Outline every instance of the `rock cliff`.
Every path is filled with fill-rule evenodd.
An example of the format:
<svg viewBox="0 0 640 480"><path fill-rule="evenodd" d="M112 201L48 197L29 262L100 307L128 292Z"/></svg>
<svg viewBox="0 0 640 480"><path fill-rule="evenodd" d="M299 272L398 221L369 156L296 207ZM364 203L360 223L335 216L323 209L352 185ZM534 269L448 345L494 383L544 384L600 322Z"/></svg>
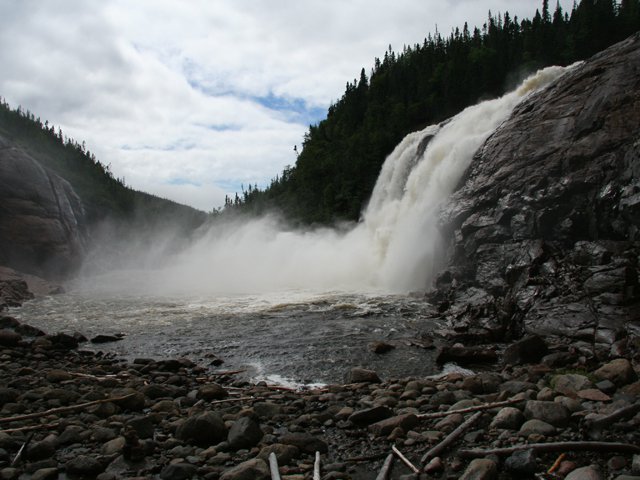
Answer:
<svg viewBox="0 0 640 480"><path fill-rule="evenodd" d="M448 246L448 267L440 273L429 297L450 320L458 334L472 338L498 341L525 333L567 336L607 350L632 333L640 335L640 290L638 286L638 252L640 248L640 33L598 54L565 75L549 87L521 103L506 122L488 139L476 155L457 190L441 211L441 226L451 240Z"/></svg>
<svg viewBox="0 0 640 480"><path fill-rule="evenodd" d="M45 168L27 153L0 136L0 265L8 266L24 272L44 276L61 276L73 270L78 264L85 250L87 237L84 221L84 210L80 200L68 182Z"/></svg>

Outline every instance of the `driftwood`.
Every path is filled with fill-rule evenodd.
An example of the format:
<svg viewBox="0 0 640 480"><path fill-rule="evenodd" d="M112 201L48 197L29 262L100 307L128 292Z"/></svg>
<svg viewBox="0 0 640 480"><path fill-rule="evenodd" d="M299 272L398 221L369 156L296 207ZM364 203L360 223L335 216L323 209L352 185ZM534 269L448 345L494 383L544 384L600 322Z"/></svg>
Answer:
<svg viewBox="0 0 640 480"><path fill-rule="evenodd" d="M593 420L588 423L589 426L596 429L601 429L611 425L618 420L631 417L640 411L640 403L636 403L631 405L621 408L609 414Z"/></svg>
<svg viewBox="0 0 640 480"><path fill-rule="evenodd" d="M526 450L530 449L540 453L560 451L593 451L610 452L631 453L636 454L640 453L640 446L632 444L615 442L583 441L568 441L564 442L538 443L517 445L509 447L490 449L478 449L458 450L457 454L463 458L472 458L483 457L489 455L509 455L517 451Z"/></svg>
<svg viewBox="0 0 640 480"><path fill-rule="evenodd" d="M211 405L220 404L225 403L249 400L255 400L253 401L263 400L263 398L257 397L247 396L245 397L241 397L231 398L220 400L212 401L208 403Z"/></svg>
<svg viewBox="0 0 640 480"><path fill-rule="evenodd" d="M0 430L0 434L2 433L9 434L14 433L31 431L43 429L51 429L60 426L60 422L54 422L56 423L43 424L21 427L17 428Z"/></svg>
<svg viewBox="0 0 640 480"><path fill-rule="evenodd" d="M313 480L321 480L320 469L320 452L316 450L315 454L314 471L313 476Z"/></svg>
<svg viewBox="0 0 640 480"><path fill-rule="evenodd" d="M482 411L477 412L466 420L442 440L442 441L425 453L421 459L421 463L425 463L437 456L447 448L479 419L482 414Z"/></svg>
<svg viewBox="0 0 640 480"><path fill-rule="evenodd" d="M401 461L411 469L415 474L419 474L420 470L416 467L398 450L394 444L392 448L393 453L395 453Z"/></svg>
<svg viewBox="0 0 640 480"><path fill-rule="evenodd" d="M481 411L505 406L514 404L519 403L523 401L522 399L512 399L504 401L491 403L469 407L466 408L448 411L429 413L415 415L419 419L432 419L444 417L454 414L458 413L463 414L477 411Z"/></svg>
<svg viewBox="0 0 640 480"><path fill-rule="evenodd" d="M379 459L385 457L385 453L377 453L379 454L366 455L353 457L349 457L345 459L344 458L344 462L356 463L361 462L366 462Z"/></svg>
<svg viewBox="0 0 640 480"><path fill-rule="evenodd" d="M566 454L565 453L561 453L549 469L548 468L547 474L551 474L555 472L558 468L566 456Z"/></svg>
<svg viewBox="0 0 640 480"><path fill-rule="evenodd" d="M391 470L393 463L394 457L393 453L388 454L382 466L382 467L375 480L388 480Z"/></svg>
<svg viewBox="0 0 640 480"><path fill-rule="evenodd" d="M276 454L272 451L269 455L269 463L271 475L271 479L274 480L281 480Z"/></svg>
<svg viewBox="0 0 640 480"><path fill-rule="evenodd" d="M34 434L32 433L31 433L23 444L18 451L13 460L11 463L11 467L15 466L21 461L23 454L26 450L32 439Z"/></svg>
<svg viewBox="0 0 640 480"><path fill-rule="evenodd" d="M39 418L50 415L69 412L104 403L112 402L116 402L128 399L136 394L131 394L119 397L112 397L93 401L71 406L54 408L41 412L11 417L0 418L0 424L32 419Z"/></svg>

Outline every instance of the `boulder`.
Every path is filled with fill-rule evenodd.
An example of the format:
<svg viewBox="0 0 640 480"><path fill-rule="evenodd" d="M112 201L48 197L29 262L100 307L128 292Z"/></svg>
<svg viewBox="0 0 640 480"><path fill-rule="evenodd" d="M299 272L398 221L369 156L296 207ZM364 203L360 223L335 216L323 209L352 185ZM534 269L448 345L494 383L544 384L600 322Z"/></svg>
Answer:
<svg viewBox="0 0 640 480"><path fill-rule="evenodd" d="M459 480L493 480L498 478L498 471L496 463L489 459L473 459L464 472L459 478Z"/></svg>
<svg viewBox="0 0 640 480"><path fill-rule="evenodd" d="M212 412L207 412L194 415L182 421L178 427L175 435L178 439L188 443L205 447L214 445L226 439L227 435L227 430L220 416Z"/></svg>
<svg viewBox="0 0 640 480"><path fill-rule="evenodd" d="M286 433L279 438L279 443L287 445L292 445L298 448L300 451L312 454L318 451L325 454L328 450L328 446L325 441L313 435L306 433Z"/></svg>
<svg viewBox="0 0 640 480"><path fill-rule="evenodd" d="M524 413L525 418L541 420L557 427L565 427L568 423L571 415L569 410L565 406L553 401L546 401L530 400L526 402Z"/></svg>
<svg viewBox="0 0 640 480"><path fill-rule="evenodd" d="M227 441L232 449L250 448L259 443L263 436L263 433L257 421L250 417L242 417L234 422L228 433Z"/></svg>
<svg viewBox="0 0 640 480"><path fill-rule="evenodd" d="M543 339L537 335L531 335L525 337L518 341L513 343L506 348L503 354L503 361L505 364L516 365L539 362L547 353L547 346Z"/></svg>
<svg viewBox="0 0 640 480"><path fill-rule="evenodd" d="M637 375L628 359L620 358L611 361L593 372L594 376L599 380L608 380L618 386L623 386L637 380Z"/></svg>
<svg viewBox="0 0 640 480"><path fill-rule="evenodd" d="M266 480L270 478L270 471L267 463L263 460L255 457L254 459L248 460L224 472L220 478L220 480Z"/></svg>
<svg viewBox="0 0 640 480"><path fill-rule="evenodd" d="M381 383L381 379L375 371L370 370L359 367L353 367L349 373L346 377L346 383Z"/></svg>

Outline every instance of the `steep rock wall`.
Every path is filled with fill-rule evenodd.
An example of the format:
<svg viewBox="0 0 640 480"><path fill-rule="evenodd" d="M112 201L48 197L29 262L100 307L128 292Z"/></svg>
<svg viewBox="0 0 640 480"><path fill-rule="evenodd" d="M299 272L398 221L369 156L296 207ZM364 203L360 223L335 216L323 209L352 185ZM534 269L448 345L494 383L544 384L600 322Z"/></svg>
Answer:
<svg viewBox="0 0 640 480"><path fill-rule="evenodd" d="M28 154L0 136L0 265L8 266L24 272L44 276L63 276L73 270L80 262L85 251L87 240L82 203L68 182L44 168Z"/></svg>
<svg viewBox="0 0 640 480"><path fill-rule="evenodd" d="M548 88L521 103L506 122L489 138L477 154L458 189L441 211L441 226L451 240L448 246L448 267L437 278L429 297L451 321L452 330L469 338L501 340L527 332L570 337L606 348L631 333L640 334L640 292L638 286L638 252L640 248L640 33L597 55L562 77Z"/></svg>

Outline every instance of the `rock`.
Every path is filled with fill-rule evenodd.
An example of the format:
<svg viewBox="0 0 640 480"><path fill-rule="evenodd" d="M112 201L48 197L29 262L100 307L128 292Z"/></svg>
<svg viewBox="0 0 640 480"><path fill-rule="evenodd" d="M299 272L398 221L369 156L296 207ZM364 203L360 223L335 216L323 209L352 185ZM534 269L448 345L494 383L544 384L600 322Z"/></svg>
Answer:
<svg viewBox="0 0 640 480"><path fill-rule="evenodd" d="M286 445L292 445L298 448L300 451L312 454L318 451L325 454L328 450L328 446L325 441L313 435L306 433L287 433L279 437L279 442Z"/></svg>
<svg viewBox="0 0 640 480"><path fill-rule="evenodd" d="M533 450L523 450L512 453L505 461L504 466L506 470L518 475L527 476L536 473L538 469L537 460Z"/></svg>
<svg viewBox="0 0 640 480"><path fill-rule="evenodd" d="M279 465L288 465L293 459L298 457L300 451L295 445L287 445L279 443L274 443L266 446L261 449L257 457L267 462L270 453L275 453L278 460Z"/></svg>
<svg viewBox="0 0 640 480"><path fill-rule="evenodd" d="M547 436L552 436L556 434L556 428L552 425L548 423L541 420L536 419L532 419L525 422L520 428L519 433L522 435L527 436L533 434Z"/></svg>
<svg viewBox="0 0 640 480"><path fill-rule="evenodd" d="M73 376L67 371L58 369L54 369L46 372L46 378L48 382L55 383L60 383L64 381L70 380Z"/></svg>
<svg viewBox="0 0 640 480"><path fill-rule="evenodd" d="M581 390L577 393L578 398L586 400L602 402L606 402L611 400L610 396L597 389L587 389Z"/></svg>
<svg viewBox="0 0 640 480"><path fill-rule="evenodd" d="M48 437L43 440L38 442L31 443L26 449L25 458L34 461L46 459L52 457L56 451L56 445L55 438Z"/></svg>
<svg viewBox="0 0 640 480"><path fill-rule="evenodd" d="M58 478L58 469L54 467L50 467L48 468L42 468L35 471L31 476L31 480L52 480Z"/></svg>
<svg viewBox="0 0 640 480"><path fill-rule="evenodd" d="M147 416L138 416L131 419L126 422L126 426L131 428L135 431L138 438L143 439L152 438L154 434L155 428L154 424L151 418Z"/></svg>
<svg viewBox="0 0 640 480"><path fill-rule="evenodd" d="M486 459L475 459L470 462L467 468L459 479L460 480L490 480L497 479L497 474L498 472L496 464L492 460Z"/></svg>
<svg viewBox="0 0 640 480"><path fill-rule="evenodd" d="M20 476L21 472L19 469L15 468L4 468L0 469L0 480L17 480Z"/></svg>
<svg viewBox="0 0 640 480"><path fill-rule="evenodd" d="M594 386L586 376L577 374L565 374L563 375L556 375L552 380L554 391L572 398L576 397L578 391L588 389Z"/></svg>
<svg viewBox="0 0 640 480"><path fill-rule="evenodd" d="M543 339L537 335L529 335L513 343L506 348L503 354L503 363L511 365L516 365L539 362L547 352L547 346Z"/></svg>
<svg viewBox="0 0 640 480"><path fill-rule="evenodd" d="M197 398L207 401L217 400L225 398L228 396L228 392L220 385L216 383L210 383L199 387L197 394Z"/></svg>
<svg viewBox="0 0 640 480"><path fill-rule="evenodd" d="M592 466L584 466L576 469L570 472L565 478L565 480L605 480L601 473L598 469Z"/></svg>
<svg viewBox="0 0 640 480"><path fill-rule="evenodd" d="M617 388L615 384L609 380L603 380L596 383L595 387L606 394L612 394L616 391L616 387Z"/></svg>
<svg viewBox="0 0 640 480"><path fill-rule="evenodd" d="M214 445L226 439L227 435L227 430L222 420L216 413L210 412L197 414L182 421L178 427L175 436L179 439L187 443L202 446L207 446Z"/></svg>
<svg viewBox="0 0 640 480"><path fill-rule="evenodd" d="M476 375L467 376L463 379L462 388L469 391L474 394L487 394L497 392L501 383L503 381L500 375L496 373L487 372L483 372Z"/></svg>
<svg viewBox="0 0 640 480"><path fill-rule="evenodd" d="M276 403L268 402L256 402L253 406L254 413L260 418L271 419L278 415L282 414L282 406Z"/></svg>
<svg viewBox="0 0 640 480"><path fill-rule="evenodd" d="M556 427L564 427L568 424L570 417L570 411L564 406L556 402L530 400L526 402L524 413L526 419L536 419L544 421Z"/></svg>
<svg viewBox="0 0 640 480"><path fill-rule="evenodd" d="M116 335L112 335L100 334L90 339L92 340L89 341L94 344L99 344L115 342L120 341L124 338L123 334Z"/></svg>
<svg viewBox="0 0 640 480"><path fill-rule="evenodd" d="M628 475L619 475L615 477L614 480L640 480L640 476Z"/></svg>
<svg viewBox="0 0 640 480"><path fill-rule="evenodd" d="M490 425L491 428L505 429L518 430L525 420L523 413L519 409L512 407L503 407L496 415L493 419Z"/></svg>
<svg viewBox="0 0 640 480"><path fill-rule="evenodd" d="M610 381L619 387L630 383L636 380L637 376L629 360L623 358L619 358L611 361L598 369L592 374L599 380L608 380Z"/></svg>
<svg viewBox="0 0 640 480"><path fill-rule="evenodd" d="M121 453L126 443L125 437L117 437L111 440L110 440L103 445L101 451L102 454L108 456Z"/></svg>
<svg viewBox="0 0 640 480"><path fill-rule="evenodd" d="M165 397L174 398L180 394L180 388L173 385L163 384L157 384L153 383L145 386L141 389L141 393L142 393L151 400Z"/></svg>
<svg viewBox="0 0 640 480"><path fill-rule="evenodd" d="M193 477L197 473L197 468L193 465L186 463L173 463L163 468L160 474L160 478L163 480L187 480Z"/></svg>
<svg viewBox="0 0 640 480"><path fill-rule="evenodd" d="M91 477L95 476L104 470L103 465L94 457L87 455L79 455L74 457L66 463L65 467L68 473L74 475Z"/></svg>
<svg viewBox="0 0 640 480"><path fill-rule="evenodd" d="M388 436L395 428L400 427L406 432L415 426L419 419L413 414L403 414L401 415L395 416L375 423L369 426L369 431L376 436Z"/></svg>
<svg viewBox="0 0 640 480"><path fill-rule="evenodd" d="M368 345L369 350L377 354L383 354L388 352L396 348L395 346L385 342L380 341L376 341L371 343Z"/></svg>
<svg viewBox="0 0 640 480"><path fill-rule="evenodd" d="M250 448L256 445L263 438L263 433L258 423L252 417L242 417L234 422L228 433L227 441L232 449Z"/></svg>
<svg viewBox="0 0 640 480"><path fill-rule="evenodd" d="M5 387L0 385L0 408L7 403L12 403L16 401L20 395L20 391L14 388Z"/></svg>
<svg viewBox="0 0 640 480"><path fill-rule="evenodd" d="M270 477L270 471L267 464L263 459L255 458L244 462L224 472L220 478L220 480L268 480Z"/></svg>
<svg viewBox="0 0 640 480"><path fill-rule="evenodd" d="M448 362L454 362L461 365L466 365L478 363L491 363L496 362L498 358L495 350L488 348L456 346L447 346L440 349L436 358L436 362L441 364Z"/></svg>
<svg viewBox="0 0 640 480"><path fill-rule="evenodd" d="M346 383L382 383L380 378L375 371L369 370L363 368L357 367L353 367L349 373L346 378Z"/></svg>
<svg viewBox="0 0 640 480"><path fill-rule="evenodd" d="M18 345L22 339L21 335L12 330L4 329L0 329L0 346L11 347Z"/></svg>
<svg viewBox="0 0 640 480"><path fill-rule="evenodd" d="M385 406L377 406L372 408L361 410L353 412L349 417L350 421L357 425L368 425L375 422L388 418L393 414L392 410Z"/></svg>

